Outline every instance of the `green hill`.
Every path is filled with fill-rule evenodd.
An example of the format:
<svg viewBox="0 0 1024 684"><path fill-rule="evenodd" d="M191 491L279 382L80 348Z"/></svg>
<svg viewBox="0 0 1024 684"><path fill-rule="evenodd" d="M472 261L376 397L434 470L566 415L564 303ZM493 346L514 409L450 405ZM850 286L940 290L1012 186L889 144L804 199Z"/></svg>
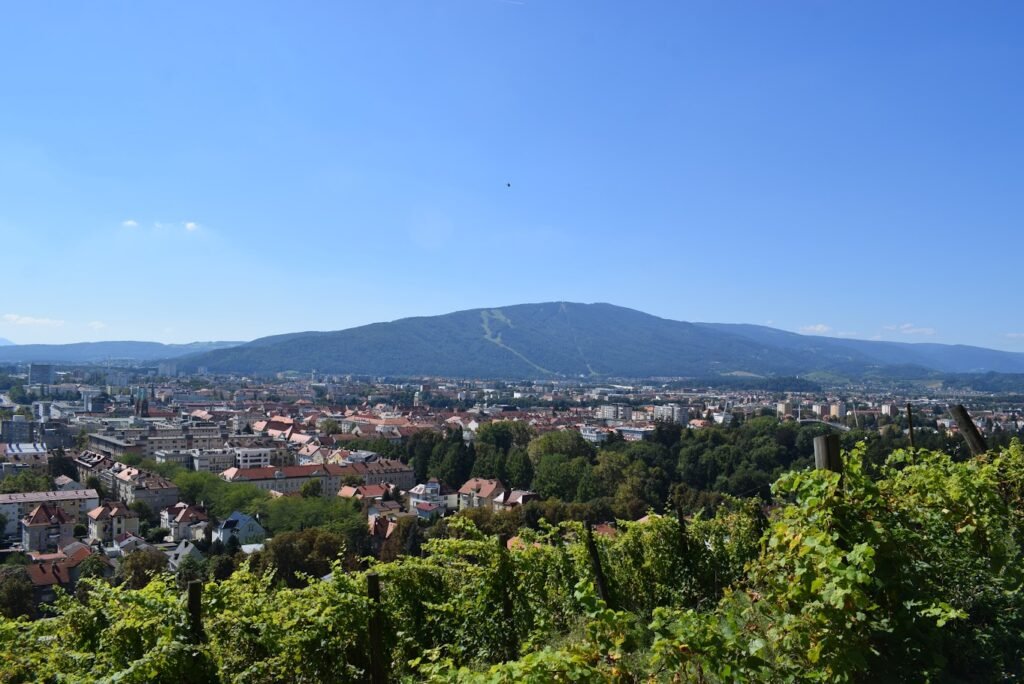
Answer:
<svg viewBox="0 0 1024 684"><path fill-rule="evenodd" d="M187 356L178 365L193 369L202 366L214 372L269 373L288 370L381 375L472 377L652 377L789 376L820 372L848 378L881 377L916 378L938 373L1024 373L1024 354L957 345L878 342L802 335L760 326L678 322L613 305L554 302L462 311L438 316L408 318L332 332L307 332L265 337L240 346Z"/></svg>
<svg viewBox="0 0 1024 684"><path fill-rule="evenodd" d="M188 366L204 366L215 372L266 372L315 369L325 372L389 375L432 375L478 377L708 376L739 370L758 374L793 373L802 369L799 356L735 335L607 304L544 303L462 311L439 316L409 318L333 332L310 332L261 339L235 348L209 352L182 360Z"/></svg>

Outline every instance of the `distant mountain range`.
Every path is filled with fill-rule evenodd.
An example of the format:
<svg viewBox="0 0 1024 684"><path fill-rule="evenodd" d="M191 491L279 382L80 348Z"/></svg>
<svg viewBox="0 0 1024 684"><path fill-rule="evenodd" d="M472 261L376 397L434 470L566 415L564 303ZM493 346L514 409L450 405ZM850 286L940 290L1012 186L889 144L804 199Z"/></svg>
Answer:
<svg viewBox="0 0 1024 684"><path fill-rule="evenodd" d="M11 341L5 338L0 338L0 346L11 346L15 344Z"/></svg>
<svg viewBox="0 0 1024 684"><path fill-rule="evenodd" d="M462 311L437 316L408 318L331 332L300 332L261 338L250 342L200 342L178 345L143 342L105 342L58 345L0 345L0 362L92 363L117 360L148 362L175 360L182 371L203 368L222 373L268 374L281 371L344 373L368 375L500 378L632 378L669 377L738 379L753 376L772 378L797 376L820 380L855 380L867 378L928 378L940 374L957 374L962 383L966 374L1023 374L1024 354L968 346L871 341L802 335L757 325L682 322L666 319L615 305L556 302ZM1010 384L1024 388L1024 375L1018 376Z"/></svg>
<svg viewBox="0 0 1024 684"><path fill-rule="evenodd" d="M929 373L1024 373L1024 354L968 346L867 341L802 335L756 325L677 322L615 305L558 302L462 311L438 316L409 318L331 332L303 332L262 338L243 344L180 358L180 368L206 367L213 372L266 373L288 370L399 376L499 377L636 377L806 376L815 374L848 378L871 376L920 377Z"/></svg>
<svg viewBox="0 0 1024 684"><path fill-rule="evenodd" d="M195 342L187 344L164 344L153 342L125 341L78 343L58 345L35 344L23 345L0 345L0 362L48 362L72 364L111 361L138 361L143 362L170 359L239 345L242 342Z"/></svg>

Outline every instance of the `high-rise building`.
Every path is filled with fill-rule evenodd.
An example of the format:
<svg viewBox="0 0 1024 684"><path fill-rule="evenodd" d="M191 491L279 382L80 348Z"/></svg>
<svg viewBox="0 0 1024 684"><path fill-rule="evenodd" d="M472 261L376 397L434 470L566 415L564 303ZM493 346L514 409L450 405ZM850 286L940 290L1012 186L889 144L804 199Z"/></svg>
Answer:
<svg viewBox="0 0 1024 684"><path fill-rule="evenodd" d="M661 406L654 406L654 419L666 421L684 425L688 423L689 419L688 408L679 406L676 404L669 404Z"/></svg>
<svg viewBox="0 0 1024 684"><path fill-rule="evenodd" d="M48 364L38 364L32 363L29 368L29 384L51 385L54 384L54 369L52 365Z"/></svg>
<svg viewBox="0 0 1024 684"><path fill-rule="evenodd" d="M632 407L628 405L618 404L612 404L608 405L603 405L597 408L595 413L595 417L602 420L619 420L628 421L632 420Z"/></svg>

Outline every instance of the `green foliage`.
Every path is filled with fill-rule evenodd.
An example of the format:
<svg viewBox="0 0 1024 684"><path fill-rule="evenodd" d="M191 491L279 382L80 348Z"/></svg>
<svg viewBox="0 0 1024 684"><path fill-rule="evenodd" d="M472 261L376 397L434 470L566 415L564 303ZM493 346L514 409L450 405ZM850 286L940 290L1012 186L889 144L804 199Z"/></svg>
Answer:
<svg viewBox="0 0 1024 684"><path fill-rule="evenodd" d="M3 564L0 568L0 615L6 618L15 618L25 615L31 615L33 611L33 589L27 573L23 566Z"/></svg>
<svg viewBox="0 0 1024 684"><path fill-rule="evenodd" d="M326 419L317 423L317 428L320 433L324 435L333 435L341 432L339 424L334 419Z"/></svg>
<svg viewBox="0 0 1024 684"><path fill-rule="evenodd" d="M176 573L176 579L177 585L181 590L185 590L190 582L196 580L202 580L206 579L208 570L206 560L190 554L186 556L179 562Z"/></svg>
<svg viewBox="0 0 1024 684"><path fill-rule="evenodd" d="M532 427L528 424L521 421L495 420L481 426L476 433L476 445L488 444L504 455L508 454L513 448L524 448L528 446L535 433Z"/></svg>
<svg viewBox="0 0 1024 684"><path fill-rule="evenodd" d="M80 578L102 578L107 577L113 573L111 567L107 562L100 554L94 553L81 562L78 567L79 575Z"/></svg>
<svg viewBox="0 0 1024 684"><path fill-rule="evenodd" d="M723 499L713 516L650 515L638 522L620 522L618 534L594 536L612 600L606 605L594 592L594 573L578 521L523 528L506 549L462 515L444 521L444 534L422 542L421 551L370 566L381 577L385 656L395 680L489 682L649 681L746 682L811 681L1013 681L1024 676L1024 566L1020 544L1024 526L1024 448L1017 441L1003 451L963 462L931 451L895 452L875 470L865 467L865 447L848 454L843 474L794 469L771 487L775 506L766 520L758 501ZM203 601L207 642L192 643L180 592L162 573L140 591L88 582L81 600L60 598L55 616L33 622L0 620L0 681L116 679L120 681L337 682L367 679L369 604L362 572L345 572L339 561L345 540L322 530L278 534L264 553L220 583L207 583ZM658 449L635 456L656 465Z"/></svg>
<svg viewBox="0 0 1024 684"><path fill-rule="evenodd" d="M146 548L131 552L122 560L117 572L119 578L129 589L139 589L147 586L154 577L167 571L168 559L164 553L155 548Z"/></svg>
<svg viewBox="0 0 1024 684"><path fill-rule="evenodd" d="M522 489L526 490L531 488L534 476L533 464L527 452L524 448L519 447L511 449L506 457L505 468L505 473L508 481L508 485L514 489Z"/></svg>
<svg viewBox="0 0 1024 684"><path fill-rule="evenodd" d="M329 573L334 562L340 559L345 547L345 540L342 536L323 529L313 528L295 532L288 532L276 535L253 560L253 568L259 572L269 574L291 587L304 586L309 578L314 580Z"/></svg>
<svg viewBox="0 0 1024 684"><path fill-rule="evenodd" d="M534 439L529 443L528 450L529 455L534 464L538 465L544 456L559 454L571 458L579 457L589 460L594 455L594 447L582 437L577 430L559 430L545 433Z"/></svg>
<svg viewBox="0 0 1024 684"><path fill-rule="evenodd" d="M533 481L533 488L542 498L553 498L569 501L575 500L580 481L587 469L588 464L584 458L571 458L563 454L543 454L537 463Z"/></svg>
<svg viewBox="0 0 1024 684"><path fill-rule="evenodd" d="M318 479L314 479L303 483L300 493L303 498L312 498L321 497L323 492L323 487L322 482Z"/></svg>
<svg viewBox="0 0 1024 684"><path fill-rule="evenodd" d="M182 471L173 476L173 481L178 488L182 500L191 504L204 504L217 517L223 519L236 510L251 515L257 512L264 503L270 498L267 492L254 485L243 483L228 483L212 473L202 472Z"/></svg>
<svg viewBox="0 0 1024 684"><path fill-rule="evenodd" d="M56 453L52 454L48 466L48 473L50 477L55 478L61 476L66 476L74 480L78 481L78 472L73 459L67 456L63 449L59 449Z"/></svg>
<svg viewBox="0 0 1024 684"><path fill-rule="evenodd" d="M312 498L302 497L281 497L263 502L260 507L260 522L267 530L276 535L283 532L291 532L318 527L342 536L347 546L353 553L360 554L368 552L368 533L365 518L360 510L358 501L342 499L337 497L327 498L317 496Z"/></svg>
<svg viewBox="0 0 1024 684"><path fill-rule="evenodd" d="M49 491L52 487L52 481L48 476L32 470L22 470L16 474L0 479L0 493L15 493Z"/></svg>

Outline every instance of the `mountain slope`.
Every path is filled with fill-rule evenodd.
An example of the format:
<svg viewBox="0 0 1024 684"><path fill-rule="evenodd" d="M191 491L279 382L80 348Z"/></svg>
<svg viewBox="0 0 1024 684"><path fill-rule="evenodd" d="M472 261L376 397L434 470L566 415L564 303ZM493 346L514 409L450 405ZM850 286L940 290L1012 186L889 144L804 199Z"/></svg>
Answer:
<svg viewBox="0 0 1024 684"><path fill-rule="evenodd" d="M439 316L408 318L338 331L294 333L263 338L236 347L189 356L178 361L185 368L205 367L215 372L266 373L288 370L384 375L475 377L653 377L658 376L709 377L732 373L787 376L825 370L857 377L866 373L987 372L1024 372L1024 355L965 346L876 342L800 335L761 326L676 322L614 305L555 302L461 311Z"/></svg>
<svg viewBox="0 0 1024 684"><path fill-rule="evenodd" d="M236 346L243 343L237 342L195 342L187 344L165 344L153 342L125 341L110 341L108 342L78 343L58 345L37 344L0 346L0 362L46 362L69 363L91 363L114 360L153 361L174 358L219 349Z"/></svg>
<svg viewBox="0 0 1024 684"><path fill-rule="evenodd" d="M863 340L802 335L758 325L698 323L701 327L740 336L756 342L813 357L839 358L846 354L851 359L889 366L915 365L950 373L1024 373L1024 354L989 349L965 345L950 345L930 343L913 343Z"/></svg>
<svg viewBox="0 0 1024 684"><path fill-rule="evenodd" d="M333 332L313 332L257 340L236 348L212 352L182 360L186 366L203 366L219 372L270 372L289 369L374 374L486 377L601 376L714 375L735 370L759 373L793 373L801 368L799 357L732 334L706 330L690 323L668 320L609 304L544 303L462 311L440 316L410 318Z"/></svg>

